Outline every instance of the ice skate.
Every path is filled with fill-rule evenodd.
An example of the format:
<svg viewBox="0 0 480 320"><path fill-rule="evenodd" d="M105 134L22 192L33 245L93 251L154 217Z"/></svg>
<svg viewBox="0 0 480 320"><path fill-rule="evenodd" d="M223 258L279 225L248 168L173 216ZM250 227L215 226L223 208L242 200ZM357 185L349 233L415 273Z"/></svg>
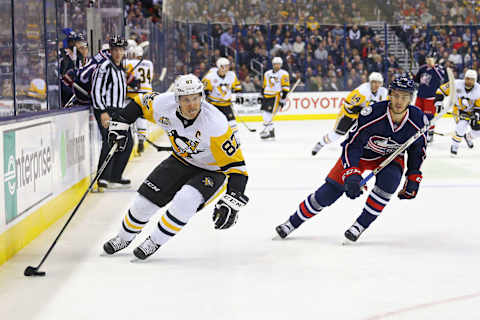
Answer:
<svg viewBox="0 0 480 320"><path fill-rule="evenodd" d="M364 232L365 228L362 226L357 222L356 222L347 230L346 230L344 234L345 238L352 242L356 242L362 233Z"/></svg>
<svg viewBox="0 0 480 320"><path fill-rule="evenodd" d="M283 239L287 237L293 230L295 230L294 226L291 224L289 220L286 221L286 222L276 227L275 229L278 235Z"/></svg>
<svg viewBox="0 0 480 320"><path fill-rule="evenodd" d="M127 247L131 242L132 241L128 241L124 240L117 235L117 236L111 239L104 244L103 248L106 253L110 255L111 255Z"/></svg>
<svg viewBox="0 0 480 320"><path fill-rule="evenodd" d="M450 151L452 157L456 157L458 153L458 145L452 145Z"/></svg>
<svg viewBox="0 0 480 320"><path fill-rule="evenodd" d="M133 251L134 255L139 259L144 260L156 252L160 247L161 246L157 244L150 238L152 237L148 237L144 242Z"/></svg>
<svg viewBox="0 0 480 320"><path fill-rule="evenodd" d="M118 180L112 180L108 182L108 188L111 189L125 189L130 187L131 185L131 181L128 179L122 179Z"/></svg>

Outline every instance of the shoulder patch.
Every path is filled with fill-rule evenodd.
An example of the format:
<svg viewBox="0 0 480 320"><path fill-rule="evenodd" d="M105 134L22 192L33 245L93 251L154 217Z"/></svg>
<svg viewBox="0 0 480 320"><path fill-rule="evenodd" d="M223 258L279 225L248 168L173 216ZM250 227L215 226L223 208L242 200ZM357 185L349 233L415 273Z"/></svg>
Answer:
<svg viewBox="0 0 480 320"><path fill-rule="evenodd" d="M372 110L372 107L368 106L365 107L364 106L360 112L361 115L364 116L369 116L367 115L371 114Z"/></svg>

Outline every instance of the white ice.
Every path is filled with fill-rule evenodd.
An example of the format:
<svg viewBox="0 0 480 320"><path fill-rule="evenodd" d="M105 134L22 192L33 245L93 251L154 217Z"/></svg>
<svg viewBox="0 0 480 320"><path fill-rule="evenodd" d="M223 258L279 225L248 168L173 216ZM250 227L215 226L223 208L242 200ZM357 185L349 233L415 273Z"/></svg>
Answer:
<svg viewBox="0 0 480 320"><path fill-rule="evenodd" d="M50 228L0 268L0 319L70 319L210 319L349 319L480 319L480 213L478 207L480 192L480 139L474 149L468 149L463 142L457 158L449 157L450 137L436 136L423 167L424 178L416 200L393 199L381 215L354 245L343 246L343 234L361 212L367 195L353 201L344 197L290 235L287 240L273 240L275 226L283 222L294 212L301 201L323 183L326 175L340 155L339 143L328 146L315 157L310 156L310 150L323 133L332 128L333 121L306 121L276 122L276 141L260 141L258 133L249 133L240 123L243 147L250 177L246 192L251 202L240 213L238 224L226 231L214 230L211 218L213 204L199 212L180 233L145 262L134 261L132 249L147 236L145 232L124 252L111 256L102 254L102 244L116 233L136 188L148 174L166 155L149 149L142 157L134 160L127 169L125 176L133 179L133 190L89 195L42 268L47 274L45 278L27 278L22 275L26 266L37 264L65 222L68 215ZM453 131L453 119L444 119L437 127L438 132ZM247 123L251 127L261 129L259 123ZM156 215L146 231L157 222Z"/></svg>

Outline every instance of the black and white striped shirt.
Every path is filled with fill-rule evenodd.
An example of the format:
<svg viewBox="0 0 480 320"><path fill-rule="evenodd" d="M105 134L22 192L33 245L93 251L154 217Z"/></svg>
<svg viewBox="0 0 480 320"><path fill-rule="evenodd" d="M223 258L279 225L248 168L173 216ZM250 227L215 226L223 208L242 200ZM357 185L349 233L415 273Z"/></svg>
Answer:
<svg viewBox="0 0 480 320"><path fill-rule="evenodd" d="M105 110L113 108L123 108L126 94L126 78L122 66L118 67L114 65L112 60L107 59L99 66L98 66L93 75L92 88L91 94L94 108L98 110Z"/></svg>

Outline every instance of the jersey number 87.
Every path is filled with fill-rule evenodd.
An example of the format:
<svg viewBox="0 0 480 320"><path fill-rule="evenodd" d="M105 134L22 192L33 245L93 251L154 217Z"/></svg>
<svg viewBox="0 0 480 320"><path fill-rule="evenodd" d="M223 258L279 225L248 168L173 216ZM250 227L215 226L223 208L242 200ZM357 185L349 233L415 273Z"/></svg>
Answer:
<svg viewBox="0 0 480 320"><path fill-rule="evenodd" d="M228 156L232 156L237 150L239 146L236 140L235 135L233 133L229 140L226 140L222 145L222 149Z"/></svg>

